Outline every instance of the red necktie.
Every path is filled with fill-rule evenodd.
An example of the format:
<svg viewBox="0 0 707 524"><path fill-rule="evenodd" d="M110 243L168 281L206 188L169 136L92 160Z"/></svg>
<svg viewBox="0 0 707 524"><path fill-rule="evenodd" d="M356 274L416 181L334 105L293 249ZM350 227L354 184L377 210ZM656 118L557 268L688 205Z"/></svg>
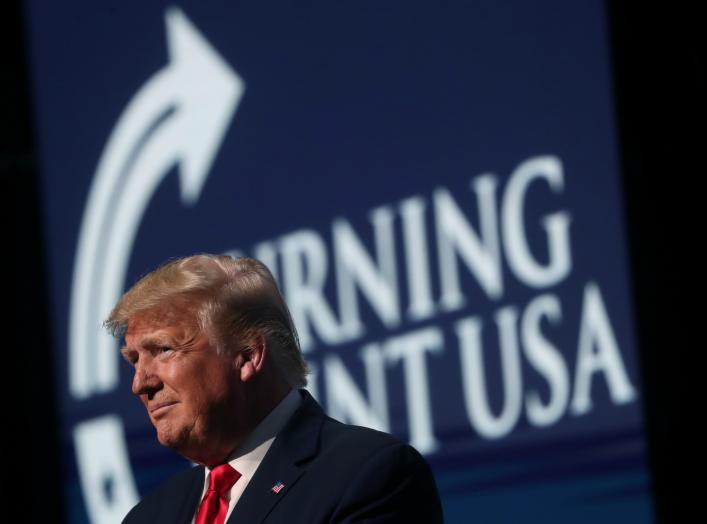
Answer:
<svg viewBox="0 0 707 524"><path fill-rule="evenodd" d="M211 471L209 486L199 507L194 524L224 524L225 519L228 512L229 503L225 495L242 475L228 464L223 464L216 467Z"/></svg>

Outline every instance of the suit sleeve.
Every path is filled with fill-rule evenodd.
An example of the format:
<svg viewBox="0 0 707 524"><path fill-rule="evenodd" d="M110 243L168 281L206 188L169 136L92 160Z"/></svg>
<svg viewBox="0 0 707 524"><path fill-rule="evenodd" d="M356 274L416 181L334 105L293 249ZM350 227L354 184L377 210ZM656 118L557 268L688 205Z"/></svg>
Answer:
<svg viewBox="0 0 707 524"><path fill-rule="evenodd" d="M434 478L428 465L419 453L407 444L395 443L378 450L371 458L362 464L359 471L350 484L332 516L331 523L344 524L362 523L371 524L385 524L417 522L435 524L443 522L442 509Z"/></svg>

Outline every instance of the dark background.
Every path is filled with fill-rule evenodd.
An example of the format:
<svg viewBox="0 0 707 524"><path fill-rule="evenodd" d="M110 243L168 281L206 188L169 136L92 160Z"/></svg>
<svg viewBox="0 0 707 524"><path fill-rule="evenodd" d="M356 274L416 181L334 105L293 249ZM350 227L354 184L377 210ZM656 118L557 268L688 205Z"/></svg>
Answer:
<svg viewBox="0 0 707 524"><path fill-rule="evenodd" d="M698 392L687 369L694 368L702 345L695 324L686 312L697 309L689 297L696 296L700 241L697 224L699 185L704 173L700 156L705 147L705 59L696 8L676 1L659 7L639 1L607 1L611 38L612 58L633 286L656 511L659 522L685 522L696 500L684 474L692 467L700 475L695 438L697 418L688 407ZM13 243L3 248L4 278L13 282L13 295L6 302L12 343L5 336L2 389L4 421L2 492L7 504L21 508L23 522L64 522L56 416L53 400L52 356L42 224L38 185L39 165L35 152L34 119L28 83L23 5L19 2L6 2L0 9L0 33L3 37L0 86L0 178L2 186L4 239L12 233Z"/></svg>

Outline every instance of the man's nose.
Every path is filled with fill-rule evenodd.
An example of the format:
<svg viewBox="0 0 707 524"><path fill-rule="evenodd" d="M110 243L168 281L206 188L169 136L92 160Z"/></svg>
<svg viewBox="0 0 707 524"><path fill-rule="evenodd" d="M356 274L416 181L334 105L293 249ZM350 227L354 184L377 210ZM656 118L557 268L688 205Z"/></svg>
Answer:
<svg viewBox="0 0 707 524"><path fill-rule="evenodd" d="M161 388L161 380L150 365L140 363L136 365L132 385L132 393L138 396L144 394L151 395Z"/></svg>

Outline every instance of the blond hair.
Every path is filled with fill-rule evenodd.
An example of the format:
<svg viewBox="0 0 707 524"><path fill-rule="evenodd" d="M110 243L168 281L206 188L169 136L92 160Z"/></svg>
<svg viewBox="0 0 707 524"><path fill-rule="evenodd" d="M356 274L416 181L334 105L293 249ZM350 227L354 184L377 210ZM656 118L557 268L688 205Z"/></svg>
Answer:
<svg viewBox="0 0 707 524"><path fill-rule="evenodd" d="M270 343L270 355L287 382L293 387L304 387L308 370L302 355L296 331L291 316L272 275L265 265L255 259L246 257L234 258L224 255L199 254L170 261L143 277L123 295L104 324L113 336L120 337L124 335L130 319L139 313L150 311L167 304L187 308L194 312L200 329L206 333L219 352L238 350L235 345L259 333L265 335Z"/></svg>

